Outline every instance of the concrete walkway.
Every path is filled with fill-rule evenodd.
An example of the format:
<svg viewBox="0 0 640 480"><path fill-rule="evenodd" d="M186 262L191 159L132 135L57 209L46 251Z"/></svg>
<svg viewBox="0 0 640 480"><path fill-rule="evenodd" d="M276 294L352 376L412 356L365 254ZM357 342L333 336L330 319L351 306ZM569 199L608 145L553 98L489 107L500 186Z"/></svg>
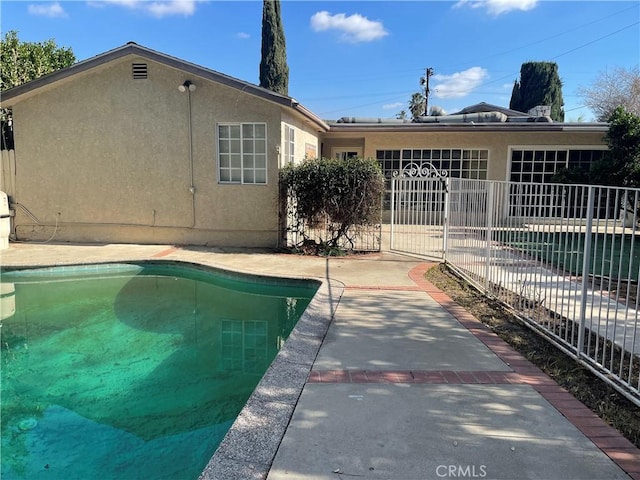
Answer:
<svg viewBox="0 0 640 480"><path fill-rule="evenodd" d="M351 478L410 479L467 478L576 480L627 478L623 469L640 476L640 456L635 448L545 375L510 348L444 295L421 279L424 269L420 264L409 272L422 291L370 288L347 288L269 473L268 479L306 478L311 479ZM627 447L616 451L598 448L597 444ZM627 462L615 463L612 458L622 460L627 455Z"/></svg>
<svg viewBox="0 0 640 480"><path fill-rule="evenodd" d="M640 451L441 292L424 280L427 265L409 257L387 254L347 258L324 259L242 251L232 252L208 249L133 245L40 245L14 244L0 255L2 266L24 266L160 259L191 262L261 274L322 278L328 288L322 294L330 307L310 313L289 340L201 478L336 479L358 478L396 480L454 478L577 480L640 478ZM329 330L312 321L326 317Z"/></svg>

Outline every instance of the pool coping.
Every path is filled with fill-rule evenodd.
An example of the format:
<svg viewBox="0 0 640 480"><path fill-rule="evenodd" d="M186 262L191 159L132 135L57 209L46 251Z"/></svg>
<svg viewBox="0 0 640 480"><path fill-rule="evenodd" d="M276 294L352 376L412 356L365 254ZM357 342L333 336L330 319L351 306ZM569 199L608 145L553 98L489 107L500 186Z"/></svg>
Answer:
<svg viewBox="0 0 640 480"><path fill-rule="evenodd" d="M254 390L252 394L199 477L199 480L236 480L263 479L267 476L290 421L299 398L310 374L311 370L330 325L345 287L343 283L335 280L306 277L306 279L320 281L321 285L286 341Z"/></svg>

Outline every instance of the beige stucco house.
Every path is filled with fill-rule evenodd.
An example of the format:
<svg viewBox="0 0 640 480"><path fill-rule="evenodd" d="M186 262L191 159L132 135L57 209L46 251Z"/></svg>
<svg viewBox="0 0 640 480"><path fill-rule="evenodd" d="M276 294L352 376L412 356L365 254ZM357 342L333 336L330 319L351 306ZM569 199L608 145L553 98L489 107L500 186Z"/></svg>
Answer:
<svg viewBox="0 0 640 480"><path fill-rule="evenodd" d="M57 241L198 244L226 246L275 246L279 238L278 171L285 161L296 161L320 151L319 136L328 130L328 125L291 98L131 43L2 93L1 106L12 108L15 145L15 165L3 169L3 189L10 196L15 215L12 229L18 240L43 241L54 235Z"/></svg>
<svg viewBox="0 0 640 480"><path fill-rule="evenodd" d="M554 123L545 117L479 103L453 115L423 117L417 122L382 119L343 118L333 122L321 120L294 99L131 43L2 93L0 106L13 109L15 157L4 156L0 189L9 194L14 212L12 233L18 240L43 241L54 236L57 241L195 244L223 246L276 247L280 238L278 171L287 162L297 162L306 157L370 157L378 160L387 177L411 164L429 163L453 177L532 182L547 182L559 167L587 165L602 155L607 123Z"/></svg>

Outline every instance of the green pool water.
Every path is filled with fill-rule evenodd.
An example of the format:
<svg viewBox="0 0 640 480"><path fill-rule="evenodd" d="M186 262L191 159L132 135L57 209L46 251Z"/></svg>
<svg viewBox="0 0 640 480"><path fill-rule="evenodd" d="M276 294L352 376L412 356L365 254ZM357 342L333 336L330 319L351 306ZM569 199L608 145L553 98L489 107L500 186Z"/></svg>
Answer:
<svg viewBox="0 0 640 480"><path fill-rule="evenodd" d="M317 283L277 280L207 271L173 264L113 264L95 267L71 267L3 272L1 278L1 472L2 479L196 479L235 419L317 289Z"/></svg>

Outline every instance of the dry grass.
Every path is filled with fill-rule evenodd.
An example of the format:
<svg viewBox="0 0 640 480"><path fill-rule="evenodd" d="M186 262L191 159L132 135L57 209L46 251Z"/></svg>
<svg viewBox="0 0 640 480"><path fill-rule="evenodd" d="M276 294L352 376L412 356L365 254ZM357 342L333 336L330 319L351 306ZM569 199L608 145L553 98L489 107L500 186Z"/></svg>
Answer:
<svg viewBox="0 0 640 480"><path fill-rule="evenodd" d="M428 280L446 293L456 302L489 327L500 337L546 373L609 424L615 428L630 441L640 448L640 409L610 386L537 334L524 325L498 302L488 298L451 272L445 265L441 264L429 270L425 275Z"/></svg>

